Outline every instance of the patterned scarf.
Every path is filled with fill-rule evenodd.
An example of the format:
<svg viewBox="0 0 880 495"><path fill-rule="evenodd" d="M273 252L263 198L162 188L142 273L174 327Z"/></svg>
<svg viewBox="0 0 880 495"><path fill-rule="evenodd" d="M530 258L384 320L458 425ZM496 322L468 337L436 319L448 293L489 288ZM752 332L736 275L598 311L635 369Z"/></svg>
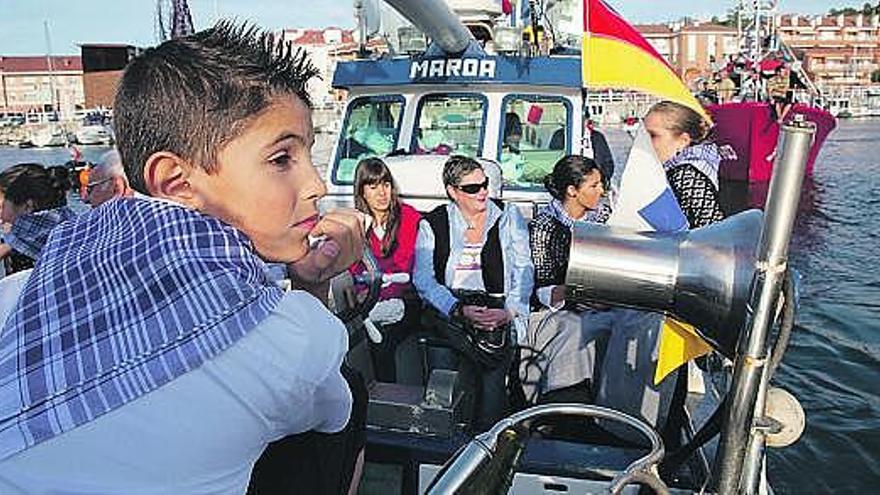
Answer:
<svg viewBox="0 0 880 495"><path fill-rule="evenodd" d="M567 227L569 230L573 230L576 222L604 223L610 215L611 209L605 196L603 196L596 208L587 210L581 218L575 219L569 216L561 202L556 199L552 199L546 207L551 216Z"/></svg>
<svg viewBox="0 0 880 495"><path fill-rule="evenodd" d="M719 166L722 158L720 154L718 146L714 143L702 143L687 147L667 161L663 165L664 171L668 171L676 166L684 164L688 164L692 165L708 177L717 190L719 188L718 175Z"/></svg>
<svg viewBox="0 0 880 495"><path fill-rule="evenodd" d="M574 227L575 223L581 219L574 219L568 215L560 201L553 198L547 206L549 212L551 216L564 225L571 231Z"/></svg>
<svg viewBox="0 0 880 495"><path fill-rule="evenodd" d="M50 233L55 227L78 214L66 206L57 208L35 212L20 216L14 221L9 233L5 235L3 240L14 250L34 260L38 259L40 253L48 238Z"/></svg>
<svg viewBox="0 0 880 495"><path fill-rule="evenodd" d="M152 199L117 199L57 227L51 234L39 260L0 335L0 460L90 421L152 391L195 368L225 350L266 317L279 302L283 292L265 277L265 264L257 257L249 240L242 233L216 219L168 202Z"/></svg>

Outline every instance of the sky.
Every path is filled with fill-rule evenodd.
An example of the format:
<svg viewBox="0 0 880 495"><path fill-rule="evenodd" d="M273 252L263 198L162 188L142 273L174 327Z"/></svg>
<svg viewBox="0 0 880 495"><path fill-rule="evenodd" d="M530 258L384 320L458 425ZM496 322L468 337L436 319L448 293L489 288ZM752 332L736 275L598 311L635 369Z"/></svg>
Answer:
<svg viewBox="0 0 880 495"><path fill-rule="evenodd" d="M80 43L124 43L144 47L154 45L155 0L0 0L0 55L44 55L49 51L56 55L78 55ZM234 18L251 21L264 28L272 30L301 27L320 28L334 26L350 28L354 26L352 0L188 0L196 30L207 28L219 18ZM727 11L735 5L735 1L655 0L605 0L632 23L671 21L686 16L706 18L716 15L723 17ZM832 7L861 6L865 0L780 0L780 11L807 14L823 13ZM44 23L48 23L48 45L46 31Z"/></svg>

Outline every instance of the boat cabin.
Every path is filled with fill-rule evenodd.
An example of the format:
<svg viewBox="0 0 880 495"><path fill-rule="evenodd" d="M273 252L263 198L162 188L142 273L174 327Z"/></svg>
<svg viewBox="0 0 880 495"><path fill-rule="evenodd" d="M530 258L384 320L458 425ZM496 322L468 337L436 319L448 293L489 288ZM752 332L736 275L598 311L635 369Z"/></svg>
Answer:
<svg viewBox="0 0 880 495"><path fill-rule="evenodd" d="M459 56L427 53L423 56L340 62L334 75L333 86L349 92L342 126L326 172L330 201L341 203L350 202L354 169L361 159L377 156L386 160L400 186L402 197L423 211L446 199L441 179L442 167L449 155L463 155L480 159L487 168L493 196L523 205L545 202L549 199L541 183L557 160L567 154L580 151L583 125L580 56L559 56L526 58L510 55L487 55L474 45Z"/></svg>

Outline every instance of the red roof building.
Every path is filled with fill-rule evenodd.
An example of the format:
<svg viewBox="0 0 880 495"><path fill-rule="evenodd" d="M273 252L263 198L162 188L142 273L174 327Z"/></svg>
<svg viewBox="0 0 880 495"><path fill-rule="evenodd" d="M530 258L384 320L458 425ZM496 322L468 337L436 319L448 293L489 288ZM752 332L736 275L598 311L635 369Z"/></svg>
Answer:
<svg viewBox="0 0 880 495"><path fill-rule="evenodd" d="M680 77L687 81L708 75L726 60L727 56L738 52L736 29L717 24L689 21L691 22L676 22L665 24L638 24L634 26L646 39L670 64Z"/></svg>
<svg viewBox="0 0 880 495"><path fill-rule="evenodd" d="M57 111L63 113L72 112L83 104L82 59L78 56L0 56L0 105L2 111L33 112Z"/></svg>
<svg viewBox="0 0 880 495"><path fill-rule="evenodd" d="M301 28L284 30L282 34L283 38L291 41L293 45L303 47L309 54L314 65L319 69L321 78L312 80L309 87L309 91L312 96L313 102L318 108L326 106L335 108L345 97L343 92L332 89L331 85L337 62L355 58L359 48L353 30L331 27L323 29L307 29ZM367 42L367 48L373 51L384 51L384 42L375 39Z"/></svg>
<svg viewBox="0 0 880 495"><path fill-rule="evenodd" d="M49 73L49 61L51 60L52 70L58 73L69 72L82 72L82 59L78 56L54 56L50 57L40 56L0 56L0 72L9 73Z"/></svg>
<svg viewBox="0 0 880 495"><path fill-rule="evenodd" d="M775 17L775 25L782 39L795 53L801 60L805 68L819 88L828 92L870 85L872 76L880 69L880 16L849 15L823 16L803 16L795 14L786 14Z"/></svg>

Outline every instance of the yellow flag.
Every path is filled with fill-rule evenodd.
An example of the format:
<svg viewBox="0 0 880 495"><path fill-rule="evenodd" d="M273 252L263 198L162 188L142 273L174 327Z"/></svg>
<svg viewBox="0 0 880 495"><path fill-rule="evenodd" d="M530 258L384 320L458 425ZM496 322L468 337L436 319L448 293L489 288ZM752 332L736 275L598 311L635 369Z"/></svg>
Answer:
<svg viewBox="0 0 880 495"><path fill-rule="evenodd" d="M584 35L582 41L582 78L584 87L602 89L608 88L633 90L646 92L665 100L671 100L691 108L711 122L711 117L681 80L671 66L643 36L618 13L602 0L585 0L583 4L584 10Z"/></svg>
<svg viewBox="0 0 880 495"><path fill-rule="evenodd" d="M707 354L712 350L711 346L698 336L693 326L668 317L664 321L660 337L660 346L654 380L655 385L661 381L670 373L685 363L697 357Z"/></svg>

